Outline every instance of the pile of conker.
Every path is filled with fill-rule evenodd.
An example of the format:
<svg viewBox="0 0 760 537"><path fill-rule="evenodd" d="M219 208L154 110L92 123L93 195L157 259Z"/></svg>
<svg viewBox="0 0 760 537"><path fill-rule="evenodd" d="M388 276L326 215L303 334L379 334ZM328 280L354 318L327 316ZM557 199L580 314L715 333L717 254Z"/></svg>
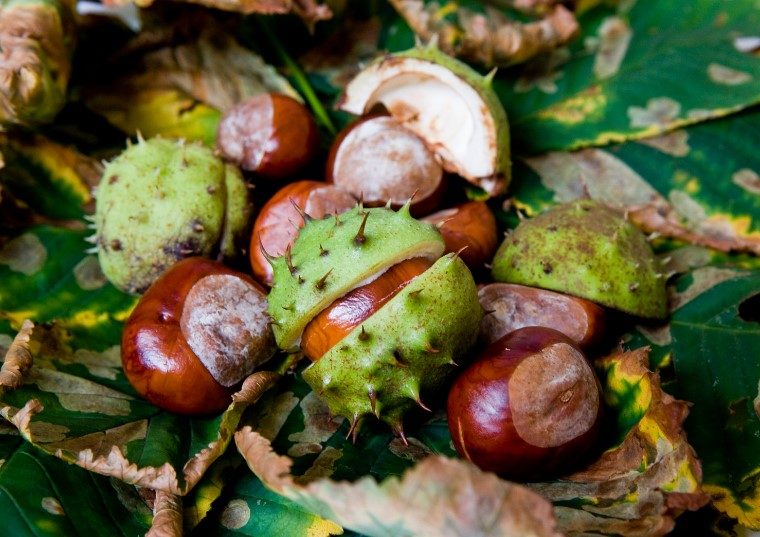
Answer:
<svg viewBox="0 0 760 537"><path fill-rule="evenodd" d="M456 173L477 185L499 185L508 180L507 150L493 149L483 171L459 149L444 146L448 139L504 141L503 111L492 111L484 126L467 123L462 131L440 124L447 109L437 97L434 112L419 111L424 102L405 102L394 77L401 62L373 66L382 76L382 100L372 101L373 92L354 85L349 102L366 112L336 136L324 161L324 181L317 180L319 132L309 111L294 98L273 94L259 95L235 106L220 121L216 154L244 172L246 181L265 185L270 192L253 219L248 252L253 277L202 257L189 257L170 267L148 288L126 323L122 340L123 370L137 391L155 405L178 414L208 414L223 411L241 380L276 354L277 346L289 352L299 350L312 362L302 374L336 415L348 416L355 436L358 421L371 414L387 422L405 440L401 420L413 403L427 410L420 394L451 385L446 407L453 444L461 456L486 470L520 480L545 479L572 471L589 459L597 444L604 405L600 383L588 358L605 344L606 307L645 317L658 317L663 309L664 289L651 251L635 229L604 207L586 201L562 206L523 223L499 245L496 221L486 202L468 200ZM498 102L477 74L453 64L454 79L436 72L448 63L410 56L415 68L429 69L427 83L453 80L468 95L456 113L463 114L482 98L485 113ZM472 273L482 282L476 289Z"/></svg>

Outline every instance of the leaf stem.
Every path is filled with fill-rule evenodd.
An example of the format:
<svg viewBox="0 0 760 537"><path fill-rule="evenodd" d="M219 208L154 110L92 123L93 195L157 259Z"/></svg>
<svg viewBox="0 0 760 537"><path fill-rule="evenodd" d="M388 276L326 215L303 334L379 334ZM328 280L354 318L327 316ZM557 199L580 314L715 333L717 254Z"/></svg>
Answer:
<svg viewBox="0 0 760 537"><path fill-rule="evenodd" d="M336 135L336 129L327 111L316 94L305 73L298 63L289 55L279 39L271 28L268 22L261 17L257 15L256 20L263 32L274 48L277 54L290 72L296 87L304 97L312 110L318 122L332 135Z"/></svg>

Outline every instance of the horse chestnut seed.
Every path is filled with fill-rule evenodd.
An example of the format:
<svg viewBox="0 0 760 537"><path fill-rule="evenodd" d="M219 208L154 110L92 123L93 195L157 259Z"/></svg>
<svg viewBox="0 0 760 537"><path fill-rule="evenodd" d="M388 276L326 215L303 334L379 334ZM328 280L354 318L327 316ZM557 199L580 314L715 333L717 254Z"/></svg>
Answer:
<svg viewBox="0 0 760 537"><path fill-rule="evenodd" d="M414 196L410 210L413 215L427 214L436 208L444 192L445 186L442 166L421 138L389 116L370 115L351 124L338 135L331 148L326 169L326 180L362 199L367 206L380 206L389 201L395 209Z"/></svg>
<svg viewBox="0 0 760 537"><path fill-rule="evenodd" d="M257 279L263 283L272 286L273 270L264 252L271 256L281 256L295 239L299 229L304 223L304 214L317 220L327 215L343 213L356 205L356 200L351 194L336 187L322 182L304 180L289 184L279 190L262 208L254 223L250 244L250 259L253 272Z"/></svg>
<svg viewBox="0 0 760 537"><path fill-rule="evenodd" d="M421 220L436 224L444 239L446 246L446 252L460 252L460 256L472 271L484 267L485 263L492 259L498 245L497 225L494 217L486 203L479 201L471 201L449 209L445 209L425 217Z"/></svg>
<svg viewBox="0 0 760 537"><path fill-rule="evenodd" d="M219 412L229 405L236 385L258 366L272 357L276 349L267 312L267 298L264 290L249 277L210 260L194 256L179 262L163 273L146 291L128 319L123 332L121 349L123 370L136 391L157 407L180 414L211 414Z"/></svg>
<svg viewBox="0 0 760 537"><path fill-rule="evenodd" d="M493 343L456 380L448 396L448 422L454 445L459 454L484 470L494 472L509 478L527 480L551 477L576 467L594 444L600 427L602 400L600 384L586 358L568 337L552 329L540 327L526 327L514 331Z"/></svg>
<svg viewBox="0 0 760 537"><path fill-rule="evenodd" d="M318 149L319 140L317 127L309 111L300 103L291 97L281 94L269 93L255 96L238 104L227 112L220 122L217 137L217 149L223 157L244 169L272 179L280 179L294 175L310 161Z"/></svg>

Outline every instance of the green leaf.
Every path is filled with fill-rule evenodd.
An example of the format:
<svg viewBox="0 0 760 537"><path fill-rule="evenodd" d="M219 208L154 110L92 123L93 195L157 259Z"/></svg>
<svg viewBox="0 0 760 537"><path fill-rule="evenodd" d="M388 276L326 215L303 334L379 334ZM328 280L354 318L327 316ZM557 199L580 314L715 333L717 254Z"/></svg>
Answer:
<svg viewBox="0 0 760 537"><path fill-rule="evenodd" d="M739 0L729 5L709 0L695 0L686 4L672 1L636 2L626 11L632 2L621 2L621 13L602 7L587 12L580 19L583 34L567 49L557 49L551 55L498 75L494 84L508 112L517 152L532 154L548 150L573 149L651 136L685 125L724 116L760 101L760 58L738 50L735 38L757 35L760 15L753 0Z"/></svg>
<svg viewBox="0 0 760 537"><path fill-rule="evenodd" d="M0 439L0 457L5 459L0 468L0 518L3 522L3 534L18 536L58 536L83 535L104 537L142 535L149 529L152 513L134 489L114 480L65 463L40 451L18 437L2 435Z"/></svg>
<svg viewBox="0 0 760 537"><path fill-rule="evenodd" d="M683 277L679 286L684 286L681 297L694 286L703 287L714 282L716 278L728 278L693 298L674 312L670 325L673 343L671 347L676 379L672 389L676 395L694 402L686 425L690 440L697 450L703 463L705 490L711 494L716 506L749 527L760 527L760 416L752 402L758 395L760 367L756 352L760 347L760 326L756 321L743 320L738 312L742 304L760 292L760 270L749 273L734 272L731 278L707 266Z"/></svg>

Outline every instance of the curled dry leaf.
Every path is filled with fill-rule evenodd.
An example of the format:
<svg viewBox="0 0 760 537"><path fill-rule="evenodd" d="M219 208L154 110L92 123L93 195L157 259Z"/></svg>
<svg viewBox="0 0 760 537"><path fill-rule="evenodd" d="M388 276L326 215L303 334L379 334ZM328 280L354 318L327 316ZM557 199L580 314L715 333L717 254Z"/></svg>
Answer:
<svg viewBox="0 0 760 537"><path fill-rule="evenodd" d="M610 534L633 536L664 535L673 529L675 517L684 510L696 510L708 502L710 497L701 490L701 467L683 429L683 423L688 413L688 403L673 398L661 389L659 376L647 369L649 349L643 348L628 352L621 352L599 360L596 364L606 377L604 384L606 402L618 416L618 429L627 432L619 445L604 452L598 460L583 470L551 483L534 483L529 486L555 503L555 512L560 528L569 535Z"/></svg>
<svg viewBox="0 0 760 537"><path fill-rule="evenodd" d="M25 320L22 324L21 328L8 350L0 372L0 396L7 390L12 390L20 386L24 375L32 364L32 356L29 348L29 344L34 326L30 320Z"/></svg>
<svg viewBox="0 0 760 537"><path fill-rule="evenodd" d="M511 19L498 9L487 6L484 12L473 11L455 2L450 2L443 6L438 2L421 0L390 0L390 2L403 17L418 37L425 41L437 40L438 46L447 53L488 66L505 66L523 62L539 54L548 52L571 41L577 34L579 26L573 14L561 5L554 5L541 20L524 23ZM524 2L527 11L533 10L530 2ZM452 17L452 6L455 10Z"/></svg>
<svg viewBox="0 0 760 537"><path fill-rule="evenodd" d="M2 370L8 386L16 385L15 389L0 390L0 414L15 426L23 437L45 452L94 472L115 477L129 483L178 495L187 494L201 478L210 465L224 452L245 409L258 399L280 376L276 373L264 371L254 373L247 378L227 409L216 421L205 420L197 425L195 447L180 453L175 445L163 445L159 447L164 464L142 466L135 461L128 445L135 442L147 444L158 441L149 437L149 425L156 419L163 423L177 419L132 396L89 379L67 372L68 365L79 371L82 354L71 351L66 344L68 334L56 326L32 328L30 323L24 326L8 350ZM98 419L81 420L82 413L95 414ZM208 439L205 448L200 445L204 438ZM188 457L182 465L182 456Z"/></svg>
<svg viewBox="0 0 760 537"><path fill-rule="evenodd" d="M653 233L726 252L735 251L760 254L760 238L755 234L742 234L724 222L711 220L697 204L702 214L685 221L669 200L663 197L640 175L612 153L599 149L586 149L572 153L554 152L526 159L526 163L539 175L544 186L554 192L556 201L563 202L581 198L590 198L622 210L632 222L647 233Z"/></svg>
<svg viewBox="0 0 760 537"><path fill-rule="evenodd" d="M436 456L427 457L400 478L391 477L378 484L372 477L364 477L353 483L319 479L300 485L289 472L294 461L273 452L270 442L247 425L235 435L236 444L253 472L269 487L309 510L353 530L370 536L391 535L431 535L448 536L467 535L490 536L558 536L549 502L522 486L504 481L492 474L483 472L467 462Z"/></svg>
<svg viewBox="0 0 760 537"><path fill-rule="evenodd" d="M154 516L152 524L150 529L145 537L181 537L183 533L182 529L183 525L182 514L182 502L181 497L164 491L157 491L155 498L153 510Z"/></svg>
<svg viewBox="0 0 760 537"><path fill-rule="evenodd" d="M330 19L332 15L331 9L315 0L187 0L189 2L217 9L247 14L281 15L291 13L299 16L311 29L317 21ZM155 0L105 0L104 4L108 6L119 6L133 3L141 7L147 7L153 4Z"/></svg>
<svg viewBox="0 0 760 537"><path fill-rule="evenodd" d="M71 70L71 56L74 44L74 28L72 12L73 2L66 0L35 0L30 2L13 0L3 2L0 8L0 128L6 125L43 123L53 119L65 102L68 82Z"/></svg>

